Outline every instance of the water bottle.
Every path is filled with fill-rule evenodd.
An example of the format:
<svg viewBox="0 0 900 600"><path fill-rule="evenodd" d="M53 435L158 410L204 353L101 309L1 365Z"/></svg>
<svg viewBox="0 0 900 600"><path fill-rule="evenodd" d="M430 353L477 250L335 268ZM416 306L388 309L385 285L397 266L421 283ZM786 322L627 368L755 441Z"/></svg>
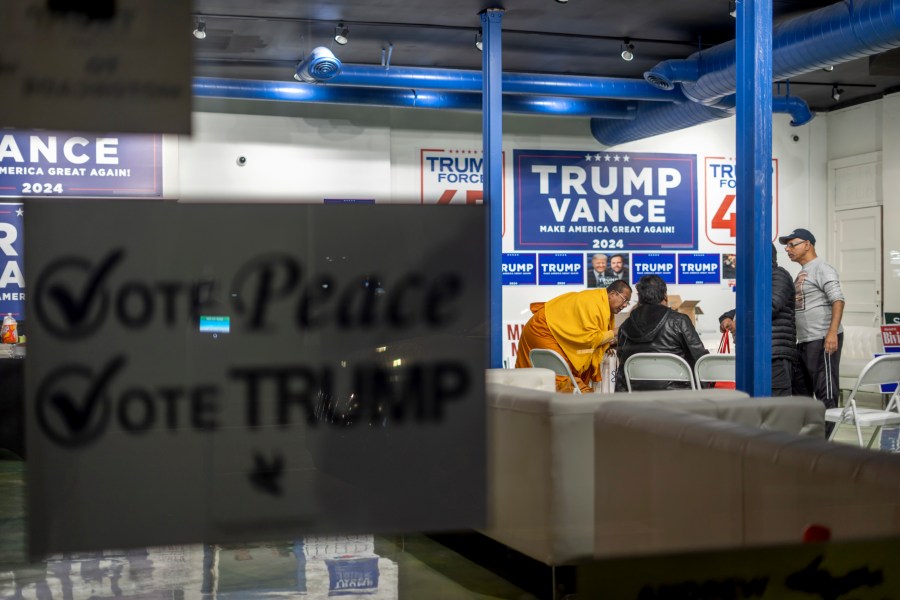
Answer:
<svg viewBox="0 0 900 600"><path fill-rule="evenodd" d="M7 344L16 344L18 341L17 326L17 322L13 317L11 313L8 313L6 317L4 317L2 324L2 328L0 328L0 343Z"/></svg>

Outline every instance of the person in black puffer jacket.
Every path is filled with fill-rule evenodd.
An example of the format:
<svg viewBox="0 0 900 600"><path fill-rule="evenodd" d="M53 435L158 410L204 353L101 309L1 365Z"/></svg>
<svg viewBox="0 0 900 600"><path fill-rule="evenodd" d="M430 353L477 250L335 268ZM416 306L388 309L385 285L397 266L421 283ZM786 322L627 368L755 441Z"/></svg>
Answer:
<svg viewBox="0 0 900 600"><path fill-rule="evenodd" d="M667 353L675 354L687 360L692 370L697 359L708 353L688 316L674 311L667 306L667 287L662 278L656 275L646 275L635 285L639 295L638 306L631 312L626 322L620 327L617 338L619 365L616 381L616 391L627 391L623 368L625 362L631 355L644 352ZM682 389L691 387L687 382L643 381L633 383L632 390Z"/></svg>
<svg viewBox="0 0 900 600"><path fill-rule="evenodd" d="M796 342L795 309L795 296L796 292L793 280L788 271L777 264L777 251L773 243L772 250L772 396L791 396L793 388L802 380L798 375L798 354ZM719 317L721 332L728 331L734 334L736 330L734 318L736 310L732 309ZM804 389L797 389L795 393L804 394Z"/></svg>

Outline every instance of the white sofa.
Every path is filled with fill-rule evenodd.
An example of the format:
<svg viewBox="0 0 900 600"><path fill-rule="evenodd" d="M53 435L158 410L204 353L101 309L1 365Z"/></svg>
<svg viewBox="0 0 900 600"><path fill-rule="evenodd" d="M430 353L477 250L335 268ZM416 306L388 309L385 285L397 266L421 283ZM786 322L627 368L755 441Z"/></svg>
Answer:
<svg viewBox="0 0 900 600"><path fill-rule="evenodd" d="M851 390L864 366L873 359L875 354L884 351L880 327L844 325L844 333L840 365L839 382L840 390Z"/></svg>
<svg viewBox="0 0 900 600"><path fill-rule="evenodd" d="M595 412L595 432L594 557L602 557L708 550L752 546L801 543L804 529L811 524L828 526L835 541L900 535L900 455L865 450L849 445L826 442L822 437L801 437L785 432L767 431L680 410L619 401L606 403Z"/></svg>
<svg viewBox="0 0 900 600"><path fill-rule="evenodd" d="M488 430L488 526L482 533L516 550L551 566L569 564L592 556L594 551L594 412L605 403L625 398L651 406L678 406L722 419L736 420L755 427L774 428L824 437L823 405L808 399L779 400L767 402L750 399L745 393L732 390L685 390L603 395L595 394L577 395L556 393L553 372L544 369L488 370L487 378ZM526 383L535 388L520 387Z"/></svg>

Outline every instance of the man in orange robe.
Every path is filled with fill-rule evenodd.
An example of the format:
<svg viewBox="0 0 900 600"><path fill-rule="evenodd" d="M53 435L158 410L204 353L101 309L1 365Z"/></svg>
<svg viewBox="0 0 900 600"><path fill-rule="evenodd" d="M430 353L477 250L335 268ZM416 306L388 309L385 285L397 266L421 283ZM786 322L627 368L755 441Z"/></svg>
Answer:
<svg viewBox="0 0 900 600"><path fill-rule="evenodd" d="M614 316L630 303L632 291L627 282L619 280L612 283L605 289L591 289L579 292L566 293L547 302L532 303L530 307L533 315L526 324L520 337L517 351L516 368L528 368L532 366L529 356L531 350L537 348L554 350L567 361L579 387L583 393L591 392L591 381L601 381L601 362L614 337ZM572 392L574 388L566 377L556 376L557 391Z"/></svg>

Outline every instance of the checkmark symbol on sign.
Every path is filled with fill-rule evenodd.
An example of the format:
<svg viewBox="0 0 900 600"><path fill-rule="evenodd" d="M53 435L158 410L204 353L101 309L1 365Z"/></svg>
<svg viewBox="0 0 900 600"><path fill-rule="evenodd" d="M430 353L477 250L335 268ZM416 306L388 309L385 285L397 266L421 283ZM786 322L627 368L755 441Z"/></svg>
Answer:
<svg viewBox="0 0 900 600"><path fill-rule="evenodd" d="M101 402L105 388L114 375L124 366L125 360L121 355L109 363L99 377L95 379L83 398L79 401L73 398L69 393L62 391L56 392L49 397L49 404L55 408L66 424L70 432L74 434L81 433L90 422Z"/></svg>
<svg viewBox="0 0 900 600"><path fill-rule="evenodd" d="M81 294L73 296L70 291L59 284L52 285L47 291L47 295L55 301L69 323L76 325L82 323L87 317L94 302L99 295L104 280L112 269L122 258L124 252L120 250L113 253L103 261L97 269L90 277Z"/></svg>

